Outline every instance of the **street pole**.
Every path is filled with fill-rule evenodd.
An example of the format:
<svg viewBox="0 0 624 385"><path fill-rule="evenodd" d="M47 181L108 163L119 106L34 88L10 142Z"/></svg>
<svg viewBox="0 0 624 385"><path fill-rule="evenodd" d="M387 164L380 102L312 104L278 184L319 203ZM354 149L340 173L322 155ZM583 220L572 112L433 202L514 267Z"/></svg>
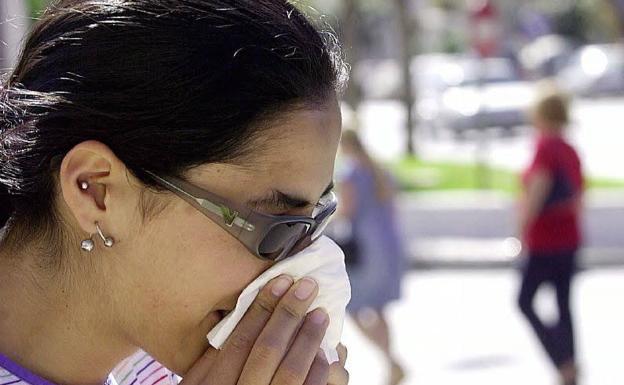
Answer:
<svg viewBox="0 0 624 385"><path fill-rule="evenodd" d="M470 10L471 14L473 33L473 47L479 59L479 65L477 69L477 85L478 95L483 95L487 71L485 62L487 58L493 56L498 49L499 39L499 15L496 7L491 0L485 0ZM488 164L489 150L489 140L488 133L484 124L482 114L478 113L475 120L478 136L478 141L476 149L476 176L478 189L486 189L491 187L491 171ZM484 106L484 101L480 100L480 111Z"/></svg>
<svg viewBox="0 0 624 385"><path fill-rule="evenodd" d="M406 132L407 138L406 142L407 152L409 156L416 156L415 136L415 126L414 105L416 97L412 84L412 78L410 65L412 53L412 44L415 26L414 21L410 14L409 0L395 0L395 6L399 27L400 64L402 75L403 84L402 101L405 107L406 113Z"/></svg>

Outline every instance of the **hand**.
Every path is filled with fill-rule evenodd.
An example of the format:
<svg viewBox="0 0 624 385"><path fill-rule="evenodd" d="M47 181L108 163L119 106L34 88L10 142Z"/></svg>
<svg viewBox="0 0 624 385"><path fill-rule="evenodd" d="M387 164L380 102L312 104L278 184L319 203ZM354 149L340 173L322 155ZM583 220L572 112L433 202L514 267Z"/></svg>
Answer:
<svg viewBox="0 0 624 385"><path fill-rule="evenodd" d="M293 285L292 278L280 277L271 281L260 293L224 345L221 350L209 349L194 365L185 376L182 384L187 385L327 385L329 380L331 385L346 385L340 365L329 366L323 354L318 351L329 322L327 314L322 309L317 309L306 315L307 310L318 293L318 288L315 282L309 279L302 279Z"/></svg>

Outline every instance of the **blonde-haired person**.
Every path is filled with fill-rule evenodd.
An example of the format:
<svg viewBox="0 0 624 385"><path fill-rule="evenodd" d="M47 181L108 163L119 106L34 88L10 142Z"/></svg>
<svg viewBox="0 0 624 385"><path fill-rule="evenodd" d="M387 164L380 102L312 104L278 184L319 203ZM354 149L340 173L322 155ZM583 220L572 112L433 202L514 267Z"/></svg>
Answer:
<svg viewBox="0 0 624 385"><path fill-rule="evenodd" d="M374 161L367 152L356 132L352 130L345 130L341 142L341 151L345 158L342 173L339 179L339 192L341 199L340 215L351 223L353 239L357 245L357 257L355 263L347 265L352 286L352 298L348 309L358 327L385 355L390 365L389 385L398 384L404 378L403 370L392 354L389 327L383 312L387 304L400 298L401 279L404 269L402 244L398 230L394 210L395 187L390 175L378 165Z"/></svg>
<svg viewBox="0 0 624 385"><path fill-rule="evenodd" d="M522 283L518 300L519 306L557 370L564 385L576 385L577 369L575 358L574 331L570 305L570 292L571 282L576 269L576 255L581 243L580 217L583 188L583 179L580 160L575 150L564 138L566 128L569 123L568 99L553 88L543 88L532 112L532 119L537 133L534 159L523 175L523 193L520 208L520 228L527 255L522 271ZM542 283L552 283L556 291L559 319L555 325L546 325L537 315L533 307L533 299Z"/></svg>

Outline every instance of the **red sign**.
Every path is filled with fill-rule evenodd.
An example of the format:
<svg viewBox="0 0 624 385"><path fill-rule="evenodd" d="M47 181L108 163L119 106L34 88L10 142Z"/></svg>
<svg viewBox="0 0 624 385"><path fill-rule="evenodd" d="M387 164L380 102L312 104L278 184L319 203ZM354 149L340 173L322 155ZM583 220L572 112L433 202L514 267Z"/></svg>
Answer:
<svg viewBox="0 0 624 385"><path fill-rule="evenodd" d="M477 2L476 7L472 10L471 14L473 33L473 47L478 52L481 57L488 57L493 56L498 52L500 31L499 17L498 10L491 0L483 0Z"/></svg>

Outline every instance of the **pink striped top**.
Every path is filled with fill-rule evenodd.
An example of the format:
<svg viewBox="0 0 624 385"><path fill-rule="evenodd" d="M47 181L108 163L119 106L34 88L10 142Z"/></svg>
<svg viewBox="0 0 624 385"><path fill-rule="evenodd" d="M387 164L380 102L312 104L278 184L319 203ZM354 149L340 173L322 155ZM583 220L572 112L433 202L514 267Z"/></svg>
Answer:
<svg viewBox="0 0 624 385"><path fill-rule="evenodd" d="M180 378L164 367L143 351L138 352L124 360L111 372L104 385L178 385ZM35 374L4 356L0 353L0 385L57 385Z"/></svg>

